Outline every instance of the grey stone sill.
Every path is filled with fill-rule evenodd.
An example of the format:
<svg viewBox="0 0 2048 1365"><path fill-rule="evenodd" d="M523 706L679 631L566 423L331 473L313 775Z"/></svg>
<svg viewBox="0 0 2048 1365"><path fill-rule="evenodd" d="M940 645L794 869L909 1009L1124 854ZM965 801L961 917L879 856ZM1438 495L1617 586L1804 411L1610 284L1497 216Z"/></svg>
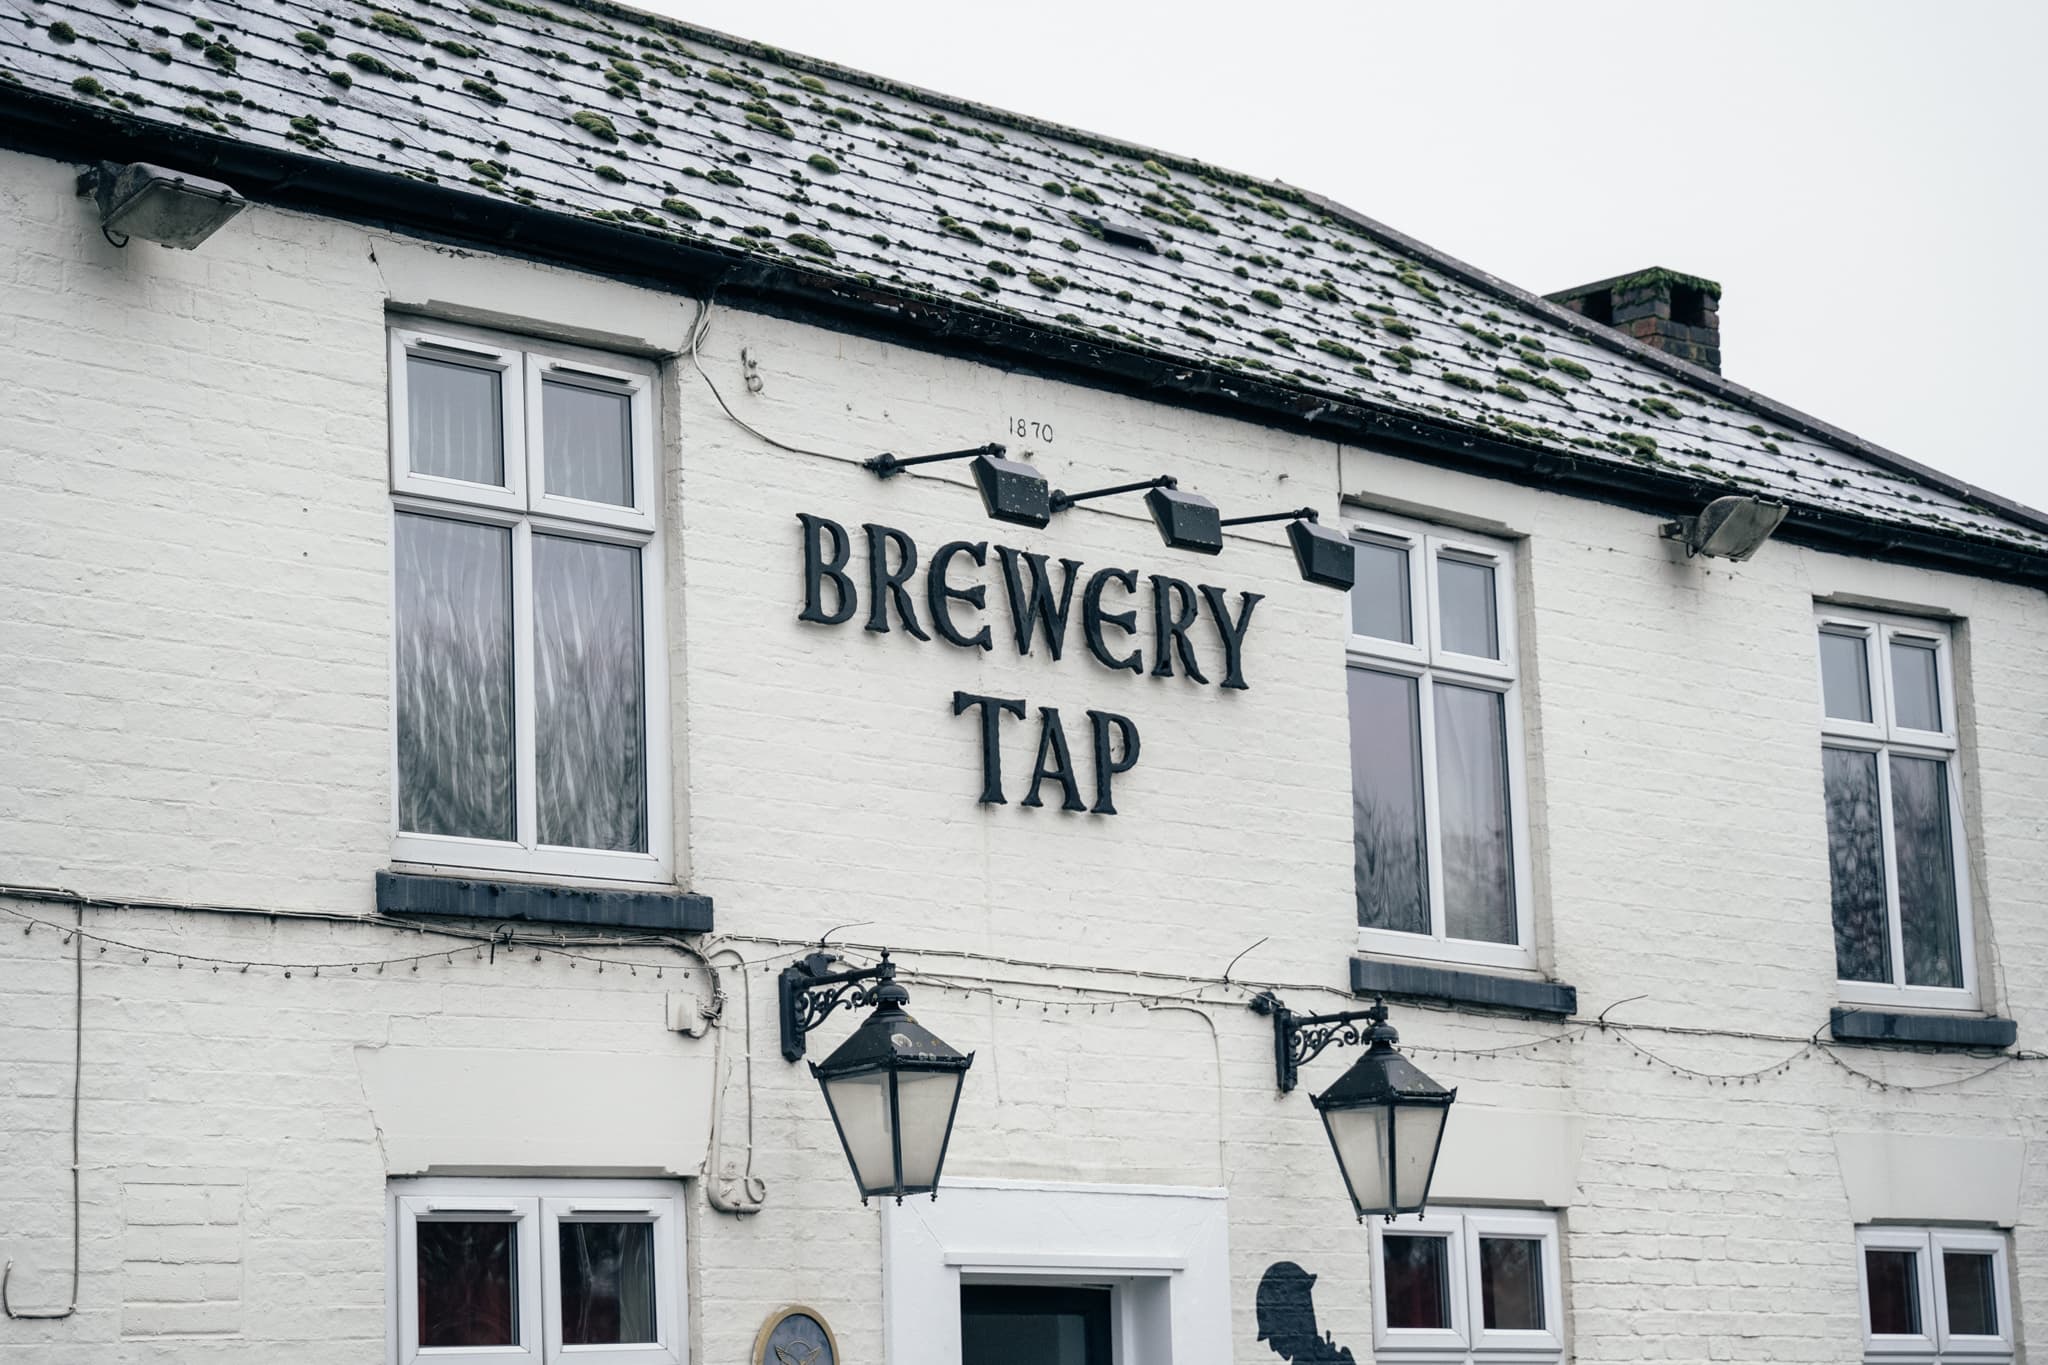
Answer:
<svg viewBox="0 0 2048 1365"><path fill-rule="evenodd" d="M713 902L708 896L671 890L634 891L378 871L375 878L376 909L381 913L456 917L495 921L531 921L673 933L703 933L713 929Z"/></svg>
<svg viewBox="0 0 2048 1365"><path fill-rule="evenodd" d="M1354 956L1351 960L1352 991L1359 995L1384 995L1561 1018L1572 1016L1577 1010L1577 989L1560 983L1424 964Z"/></svg>
<svg viewBox="0 0 2048 1365"><path fill-rule="evenodd" d="M1840 1042L1897 1044L1923 1047L1997 1051L2013 1046L2018 1032L2014 1020L1993 1016L1906 1013L1865 1008L1837 1006L1831 1009L1830 1028L1833 1039Z"/></svg>

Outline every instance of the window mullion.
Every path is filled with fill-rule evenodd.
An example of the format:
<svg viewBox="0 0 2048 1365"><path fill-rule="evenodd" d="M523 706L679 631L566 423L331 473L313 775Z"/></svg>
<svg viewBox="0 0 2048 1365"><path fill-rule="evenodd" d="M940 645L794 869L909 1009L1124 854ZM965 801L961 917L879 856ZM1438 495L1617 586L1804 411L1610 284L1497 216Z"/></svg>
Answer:
<svg viewBox="0 0 2048 1365"><path fill-rule="evenodd" d="M1877 759L1878 799L1881 835L1884 852L1886 908L1888 927L1890 984L1896 987L1905 984L1903 963L1902 918L1899 890L1900 869L1893 815L1888 746L1877 746L1874 751Z"/></svg>
<svg viewBox="0 0 2048 1365"><path fill-rule="evenodd" d="M514 567L515 767L518 842L529 851L538 845L538 829L536 716L532 562L532 527L523 519L514 529Z"/></svg>
<svg viewBox="0 0 2048 1365"><path fill-rule="evenodd" d="M1432 939L1441 942L1447 939L1447 928L1440 822L1440 795L1437 774L1434 710L1434 671L1425 668L1418 675L1417 694L1425 843L1431 934Z"/></svg>

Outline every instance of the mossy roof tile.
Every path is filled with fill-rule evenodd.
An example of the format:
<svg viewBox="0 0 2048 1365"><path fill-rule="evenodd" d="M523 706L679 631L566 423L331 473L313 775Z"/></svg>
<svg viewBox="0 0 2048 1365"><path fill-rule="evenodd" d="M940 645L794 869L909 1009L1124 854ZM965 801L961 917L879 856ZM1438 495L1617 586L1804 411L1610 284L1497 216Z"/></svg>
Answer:
<svg viewBox="0 0 2048 1365"><path fill-rule="evenodd" d="M209 134L579 216L715 242L728 251L770 253L776 240L807 242L802 268L878 290L956 297L964 308L1224 372L1241 370L1393 414L1424 415L1586 459L1636 466L1664 460L1711 492L1741 487L1851 517L2048 553L2048 522L1597 328L1342 207L1278 184L948 98L592 0L409 0L379 5L318 0L0 0L0 76L100 115L198 128L192 109L213 114ZM1468 378L1495 369L1493 338L1552 358L1548 385L1508 394ZM1157 253L1104 239L1100 221L1140 225ZM1412 363L1361 369L1356 360L1384 353L1374 315ZM703 216L687 220L662 207L680 198ZM471 171L477 161L504 167L496 178ZM317 117L316 139L292 123ZM1015 273L990 270L992 251Z"/></svg>

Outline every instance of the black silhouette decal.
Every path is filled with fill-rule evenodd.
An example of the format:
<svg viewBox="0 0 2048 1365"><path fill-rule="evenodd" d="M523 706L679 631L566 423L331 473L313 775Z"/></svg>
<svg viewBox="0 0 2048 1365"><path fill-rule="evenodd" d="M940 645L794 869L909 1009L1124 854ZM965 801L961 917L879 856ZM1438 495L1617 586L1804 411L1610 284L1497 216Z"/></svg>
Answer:
<svg viewBox="0 0 2048 1365"><path fill-rule="evenodd" d="M1331 1337L1318 1331L1312 1297L1315 1276L1289 1260L1271 1264L1262 1278L1256 1301L1258 1337L1277 1354L1297 1365L1357 1365L1350 1349L1337 1345Z"/></svg>

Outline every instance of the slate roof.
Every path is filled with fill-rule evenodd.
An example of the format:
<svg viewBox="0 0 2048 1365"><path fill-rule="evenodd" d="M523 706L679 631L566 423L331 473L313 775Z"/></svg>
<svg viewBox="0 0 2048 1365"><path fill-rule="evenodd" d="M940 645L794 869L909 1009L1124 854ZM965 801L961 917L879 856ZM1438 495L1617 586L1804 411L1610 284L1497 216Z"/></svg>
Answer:
<svg viewBox="0 0 2048 1365"><path fill-rule="evenodd" d="M1691 478L1701 492L1756 490L1810 511L2035 557L2048 554L2048 518L1898 457L1574 316L1333 203L1291 188L940 96L592 0L183 0L0 0L0 121L10 95L62 99L83 124L171 128L432 185L786 266L904 300L931 299L1113 354L1156 357L1251 387L1276 385L1373 413L1411 416L1587 468Z"/></svg>

